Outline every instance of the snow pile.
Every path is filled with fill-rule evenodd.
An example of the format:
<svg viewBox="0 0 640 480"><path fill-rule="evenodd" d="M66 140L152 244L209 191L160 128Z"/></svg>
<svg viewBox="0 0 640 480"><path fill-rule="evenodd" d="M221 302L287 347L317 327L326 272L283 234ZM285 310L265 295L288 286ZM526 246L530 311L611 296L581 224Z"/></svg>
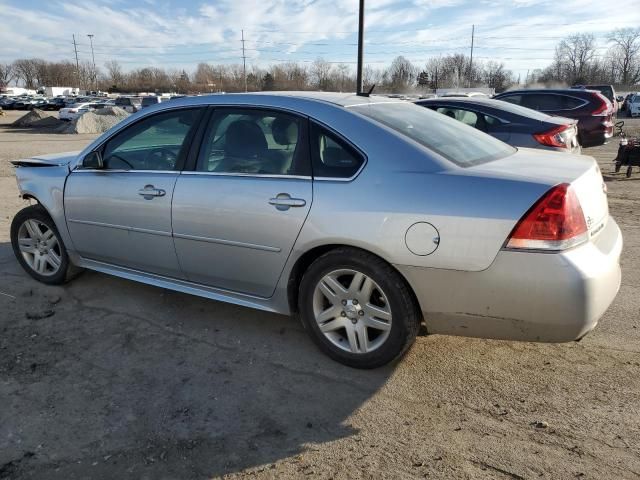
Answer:
<svg viewBox="0 0 640 480"><path fill-rule="evenodd" d="M70 124L62 126L58 131L62 133L81 134L93 134L105 132L117 124L125 118L129 116L129 113L118 107L107 107L87 112L71 121Z"/></svg>
<svg viewBox="0 0 640 480"><path fill-rule="evenodd" d="M41 125L35 124L45 119L51 119L57 121L55 114L43 111L39 109L33 109L23 116L13 122L12 126L17 127L52 126L51 124L47 125L39 124ZM50 120L46 120L45 123L48 121Z"/></svg>

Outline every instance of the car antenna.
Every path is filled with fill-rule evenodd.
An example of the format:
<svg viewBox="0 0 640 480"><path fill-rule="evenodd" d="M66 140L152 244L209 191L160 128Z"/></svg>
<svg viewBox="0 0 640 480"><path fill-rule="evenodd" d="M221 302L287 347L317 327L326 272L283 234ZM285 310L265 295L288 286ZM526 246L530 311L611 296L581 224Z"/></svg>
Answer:
<svg viewBox="0 0 640 480"><path fill-rule="evenodd" d="M369 97L372 93L375 88L375 86L377 85L373 84L370 89L366 92L358 92L357 94L358 96Z"/></svg>

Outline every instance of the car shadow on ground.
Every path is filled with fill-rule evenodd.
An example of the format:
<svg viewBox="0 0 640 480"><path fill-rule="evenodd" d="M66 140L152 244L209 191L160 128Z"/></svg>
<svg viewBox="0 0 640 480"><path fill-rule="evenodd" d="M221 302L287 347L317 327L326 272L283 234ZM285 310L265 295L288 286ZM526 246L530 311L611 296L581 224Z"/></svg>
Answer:
<svg viewBox="0 0 640 480"><path fill-rule="evenodd" d="M208 478L249 468L270 469L273 462L298 456L314 445L357 434L348 418L385 383L393 371L393 366L371 371L360 371L341 366L318 352L296 319L198 298L90 272L59 288L36 283L21 270L8 243L0 243L0 406L0 478Z"/></svg>

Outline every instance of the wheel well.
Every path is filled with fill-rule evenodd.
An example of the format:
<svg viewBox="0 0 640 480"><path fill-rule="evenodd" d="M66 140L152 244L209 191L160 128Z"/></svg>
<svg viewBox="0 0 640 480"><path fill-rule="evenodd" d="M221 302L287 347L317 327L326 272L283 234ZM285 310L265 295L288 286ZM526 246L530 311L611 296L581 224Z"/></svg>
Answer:
<svg viewBox="0 0 640 480"><path fill-rule="evenodd" d="M298 313L298 299L300 282L305 272L312 263L319 257L332 250L339 248L349 248L361 250L375 256L388 263L385 259L367 250L348 245L338 244L330 244L316 247L304 253L296 262L290 273L287 288L287 293L289 306L292 313ZM389 265L396 270L406 283L409 291L413 299L420 310L420 304L412 287L403 275L391 264Z"/></svg>
<svg viewBox="0 0 640 480"><path fill-rule="evenodd" d="M30 194L26 193L21 195L21 198L25 200L33 200L37 203L40 204L40 203L36 197Z"/></svg>

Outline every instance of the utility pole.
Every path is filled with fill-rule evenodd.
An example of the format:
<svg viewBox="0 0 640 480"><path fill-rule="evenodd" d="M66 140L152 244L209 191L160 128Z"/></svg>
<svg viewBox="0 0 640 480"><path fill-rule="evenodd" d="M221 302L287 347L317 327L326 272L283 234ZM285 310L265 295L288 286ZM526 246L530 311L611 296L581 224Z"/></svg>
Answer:
<svg viewBox="0 0 640 480"><path fill-rule="evenodd" d="M246 65L245 46L245 42L243 30L241 30L242 53L243 63L243 71L244 85L244 89L245 93L248 91L247 86Z"/></svg>
<svg viewBox="0 0 640 480"><path fill-rule="evenodd" d="M470 59L469 78L468 86L471 87L471 85L473 74L473 59L474 41L474 37L475 25L472 25L471 47Z"/></svg>
<svg viewBox="0 0 640 480"><path fill-rule="evenodd" d="M435 77L434 94L437 94L438 86L438 66L436 63L435 70Z"/></svg>
<svg viewBox="0 0 640 480"><path fill-rule="evenodd" d="M363 93L363 59L364 37L364 17L365 1L361 0L359 2L359 17L358 40L357 68L356 93L359 94Z"/></svg>
<svg viewBox="0 0 640 480"><path fill-rule="evenodd" d="M92 40L94 36L93 34L87 34L87 35L90 39L92 57L93 69L92 71L93 81L94 90L98 91L97 90L97 77L96 72L95 59L93 45Z"/></svg>
<svg viewBox="0 0 640 480"><path fill-rule="evenodd" d="M76 71L77 73L78 89L82 88L81 87L80 75L79 66L79 62L78 58L77 45L75 39L75 34L72 34L73 38L73 42L75 54L77 70Z"/></svg>

